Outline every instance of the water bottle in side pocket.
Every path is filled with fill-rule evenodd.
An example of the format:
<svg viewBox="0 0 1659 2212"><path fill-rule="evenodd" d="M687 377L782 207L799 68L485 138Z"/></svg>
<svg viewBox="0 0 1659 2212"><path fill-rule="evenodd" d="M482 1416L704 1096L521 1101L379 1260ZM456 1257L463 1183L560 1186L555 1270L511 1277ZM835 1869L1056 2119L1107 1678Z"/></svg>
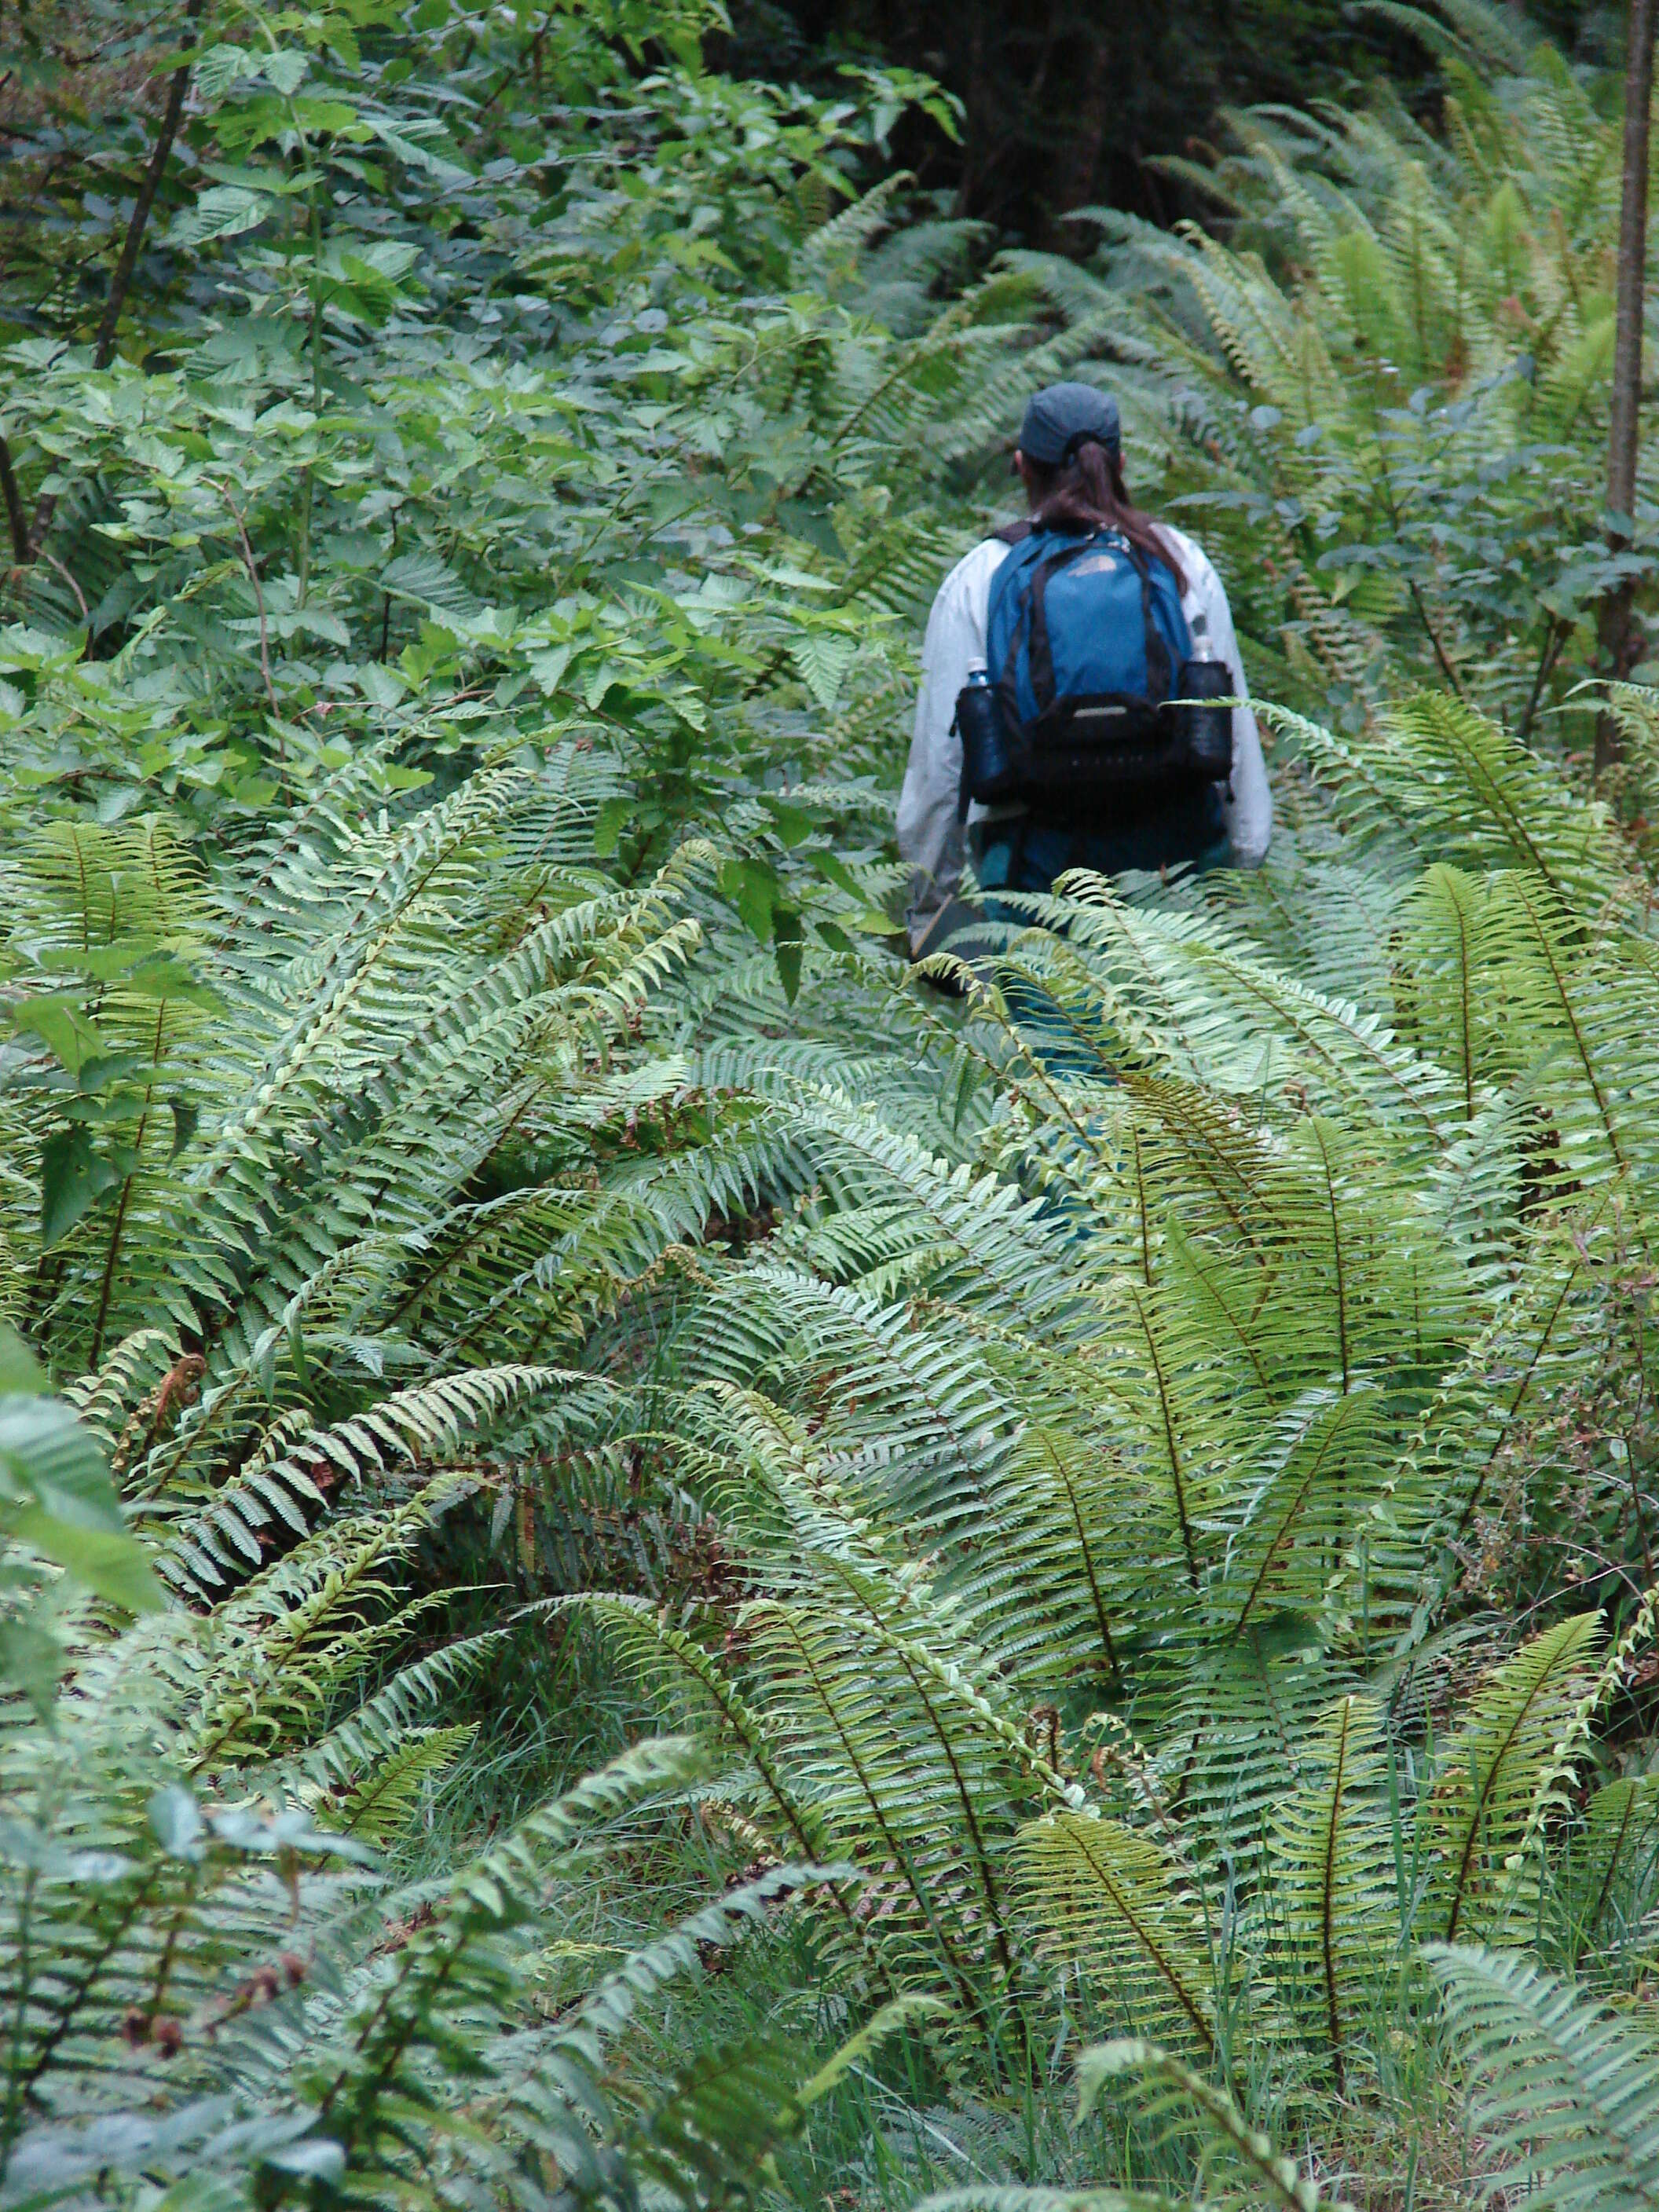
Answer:
<svg viewBox="0 0 1659 2212"><path fill-rule="evenodd" d="M989 804L1009 798L1020 787L1020 769L1010 746L1000 700L983 662L970 665L966 683L957 696L956 726L962 741L963 763L961 813L964 818L969 799Z"/></svg>
<svg viewBox="0 0 1659 2212"><path fill-rule="evenodd" d="M1201 613L1192 618L1193 654L1181 667L1176 694L1181 701L1186 764L1194 775L1208 781L1220 781L1231 776L1233 757L1233 709L1213 702L1236 696L1237 685L1227 665L1214 655L1206 617Z"/></svg>

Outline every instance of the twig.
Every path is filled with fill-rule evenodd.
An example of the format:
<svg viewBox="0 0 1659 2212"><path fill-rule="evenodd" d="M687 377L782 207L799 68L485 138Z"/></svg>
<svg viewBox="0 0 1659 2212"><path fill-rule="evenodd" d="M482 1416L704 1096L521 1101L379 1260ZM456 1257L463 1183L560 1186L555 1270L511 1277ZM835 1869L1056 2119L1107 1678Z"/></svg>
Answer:
<svg viewBox="0 0 1659 2212"><path fill-rule="evenodd" d="M43 549L42 556L67 581L74 593L90 637L91 622L89 608L77 580L71 571L63 562Z"/></svg>
<svg viewBox="0 0 1659 2212"><path fill-rule="evenodd" d="M477 106L471 119L481 124L482 118L501 96L520 72L523 60L522 53L502 76L493 92ZM545 13L531 44L530 55L533 72L539 84L541 52L549 27L549 16Z"/></svg>
<svg viewBox="0 0 1659 2212"><path fill-rule="evenodd" d="M234 519L245 564L254 591L258 625L261 669L273 718L280 721L280 711L274 688L270 659L268 625L261 580L243 514L227 485L214 479L205 479L222 494Z"/></svg>
<svg viewBox="0 0 1659 2212"><path fill-rule="evenodd" d="M1408 579L1408 588L1442 672L1462 703L1468 704L1462 685L1443 647L1429 614L1417 581Z"/></svg>

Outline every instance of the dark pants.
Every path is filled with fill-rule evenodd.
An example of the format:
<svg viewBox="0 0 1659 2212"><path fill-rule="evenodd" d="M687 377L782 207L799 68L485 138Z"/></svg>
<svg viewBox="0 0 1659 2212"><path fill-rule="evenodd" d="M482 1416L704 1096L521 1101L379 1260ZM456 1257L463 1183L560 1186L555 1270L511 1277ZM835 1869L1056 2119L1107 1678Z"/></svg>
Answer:
<svg viewBox="0 0 1659 2212"><path fill-rule="evenodd" d="M1175 796L1124 816L1112 824L1083 827L1042 822L1029 816L979 825L974 835L976 873L982 890L1047 893L1059 876L1079 867L1106 875L1131 870L1150 872L1184 864L1204 867L1224 865L1230 854L1219 794L1212 787Z"/></svg>
<svg viewBox="0 0 1659 2212"><path fill-rule="evenodd" d="M1048 893L1057 878L1075 868L1110 875L1128 870L1149 872L1184 864L1201 870L1225 865L1231 855L1219 794L1210 787L1121 818L1110 826L1067 827L1025 817L981 824L971 833L976 873L982 890ZM1045 990L1027 975L1004 977L1005 1001L1026 1043L1053 1074L1110 1081L1111 1070ZM991 896L983 909L990 919L1018 926L1030 919Z"/></svg>

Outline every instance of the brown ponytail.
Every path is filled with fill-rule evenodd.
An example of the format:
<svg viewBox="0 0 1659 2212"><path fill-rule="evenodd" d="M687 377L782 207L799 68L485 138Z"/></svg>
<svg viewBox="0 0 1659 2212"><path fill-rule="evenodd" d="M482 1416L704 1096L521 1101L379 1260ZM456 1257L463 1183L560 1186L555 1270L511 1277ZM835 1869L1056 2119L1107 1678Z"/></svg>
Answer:
<svg viewBox="0 0 1659 2212"><path fill-rule="evenodd" d="M1131 504L1126 489L1120 455L1094 439L1080 441L1069 460L1048 468L1023 455L1033 526L1073 532L1111 528L1147 555L1162 562L1172 573L1183 594L1188 584L1176 553L1152 518Z"/></svg>

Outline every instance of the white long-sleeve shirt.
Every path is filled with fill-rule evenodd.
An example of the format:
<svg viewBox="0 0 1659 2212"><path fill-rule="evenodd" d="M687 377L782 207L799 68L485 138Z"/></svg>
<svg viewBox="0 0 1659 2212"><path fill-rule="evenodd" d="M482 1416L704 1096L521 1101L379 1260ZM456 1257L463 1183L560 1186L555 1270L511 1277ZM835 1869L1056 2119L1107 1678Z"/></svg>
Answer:
<svg viewBox="0 0 1659 2212"><path fill-rule="evenodd" d="M958 813L962 767L961 743L953 728L957 700L972 665L985 663L988 611L993 576L1012 548L994 538L975 546L946 577L935 599L927 628L911 748L896 815L899 852L915 871L908 922L914 948L956 889L963 866L965 839ZM1267 853L1272 830L1272 804L1255 720L1248 704L1233 711L1233 768L1222 802L1234 858L1240 866L1257 866ZM1182 605L1190 625L1200 612L1206 618L1212 650L1230 669L1240 696L1248 692L1226 593L1217 572L1200 547L1182 532L1159 523L1187 580ZM969 809L969 821L984 817L986 810L976 805Z"/></svg>

